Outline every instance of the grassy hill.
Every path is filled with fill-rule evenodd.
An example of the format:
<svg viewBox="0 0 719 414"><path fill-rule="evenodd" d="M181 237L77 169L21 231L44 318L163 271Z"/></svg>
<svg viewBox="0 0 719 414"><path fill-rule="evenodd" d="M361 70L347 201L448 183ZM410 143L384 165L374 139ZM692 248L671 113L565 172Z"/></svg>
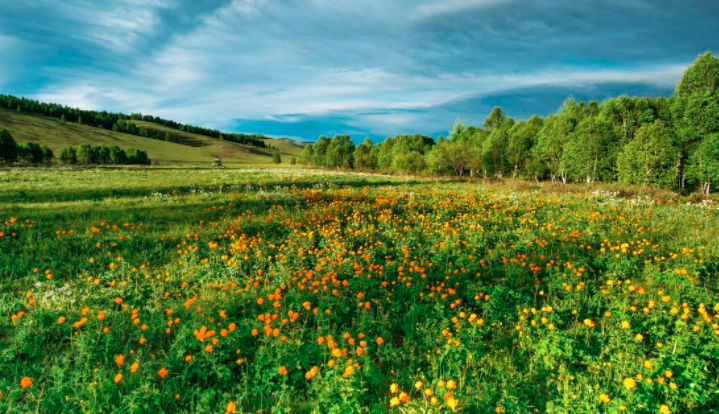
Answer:
<svg viewBox="0 0 719 414"><path fill-rule="evenodd" d="M94 145L116 145L124 149L135 148L147 151L153 163L166 164L181 164L210 165L215 158L221 158L224 165L271 165L273 150L265 149L221 140L177 130L149 122L135 121L136 125L159 131L169 131L178 136L178 143L173 143L121 133L73 123L62 123L56 119L25 114L0 108L0 128L6 128L18 143L34 142L47 146L53 150L57 156L64 147L75 146L86 143ZM299 157L303 144L287 139L266 139L266 143L278 147L284 163L289 165L291 157Z"/></svg>

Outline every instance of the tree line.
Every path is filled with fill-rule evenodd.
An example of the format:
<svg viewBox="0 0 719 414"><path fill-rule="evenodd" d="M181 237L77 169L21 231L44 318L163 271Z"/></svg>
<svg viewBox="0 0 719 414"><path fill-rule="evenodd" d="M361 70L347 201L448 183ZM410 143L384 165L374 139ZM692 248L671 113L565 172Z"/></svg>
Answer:
<svg viewBox="0 0 719 414"><path fill-rule="evenodd" d="M719 180L719 59L708 52L699 57L685 72L671 97L650 98L622 96L599 103L595 101L581 102L567 98L557 112L544 118L534 116L526 120L516 120L507 116L501 108L494 108L481 126L467 126L458 120L447 137L441 136L436 140L425 135L398 135L376 145L368 139L355 147L348 135L339 135L330 139L321 135L316 143L305 146L299 162L306 165L402 173L452 174L458 176L508 177L569 182L614 181L683 190L698 190L707 195Z"/></svg>
<svg viewBox="0 0 719 414"><path fill-rule="evenodd" d="M23 113L49 117L57 119L61 122L70 122L155 139L159 139L171 142L177 142L177 134L169 132L164 132L136 125L133 121L144 121L153 123L177 130L209 137L262 148L266 147L264 140L266 136L259 134L228 133L213 129L184 124L154 116L135 113L128 115L103 111L83 110L53 103L45 103L34 100L7 95L0 95L0 107Z"/></svg>
<svg viewBox="0 0 719 414"><path fill-rule="evenodd" d="M106 145L98 146L94 146L87 144L82 144L77 147L67 147L63 149L60 155L60 159L63 164L96 165L150 165L151 162L146 151L132 148L126 151L116 145L110 146Z"/></svg>
<svg viewBox="0 0 719 414"><path fill-rule="evenodd" d="M83 144L76 147L65 147L60 154L60 162L64 164L101 165L149 165L151 162L146 151L135 149L124 150L116 145L110 146L93 146L89 144ZM0 128L0 162L11 164L17 163L32 164L52 164L55 159L55 155L51 149L33 142L18 144L7 130Z"/></svg>
<svg viewBox="0 0 719 414"><path fill-rule="evenodd" d="M14 163L37 164L50 164L55 157L53 151L49 148L33 142L29 142L22 144L17 144L8 131L4 129L0 129L0 162L9 164Z"/></svg>

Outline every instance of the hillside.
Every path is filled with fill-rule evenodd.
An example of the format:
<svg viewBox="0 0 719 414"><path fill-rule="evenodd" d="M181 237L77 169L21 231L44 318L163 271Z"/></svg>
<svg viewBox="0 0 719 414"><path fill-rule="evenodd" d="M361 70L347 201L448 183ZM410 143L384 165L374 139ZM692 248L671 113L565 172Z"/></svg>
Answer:
<svg viewBox="0 0 719 414"><path fill-rule="evenodd" d="M215 158L221 158L224 164L234 166L271 164L272 150L254 147L216 139L201 135L194 134L143 121L133 121L139 126L160 131L169 131L178 137L177 144L68 122L63 124L57 119L25 114L0 108L0 128L6 128L18 143L27 142L35 142L50 147L57 156L64 147L75 146L86 143L94 145L116 145L124 149L135 148L146 151L154 164L189 164L202 165L211 164ZM283 159L283 164L289 164L292 156L299 157L302 150L302 144L286 139L269 139L265 142L278 147Z"/></svg>

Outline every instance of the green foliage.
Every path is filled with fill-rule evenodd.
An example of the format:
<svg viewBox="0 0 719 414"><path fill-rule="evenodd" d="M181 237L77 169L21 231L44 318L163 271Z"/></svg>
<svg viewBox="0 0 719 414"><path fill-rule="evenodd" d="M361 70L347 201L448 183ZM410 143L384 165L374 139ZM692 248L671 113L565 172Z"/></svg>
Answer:
<svg viewBox="0 0 719 414"><path fill-rule="evenodd" d="M670 188L676 185L678 180L679 152L675 145L673 131L664 121L659 120L654 123L644 125L637 131L635 139L626 144L617 160L619 180L623 182L631 184L654 185L660 187Z"/></svg>
<svg viewBox="0 0 719 414"><path fill-rule="evenodd" d="M16 161L18 157L18 146L17 144L9 132L5 129L0 129L0 161L7 163L12 163Z"/></svg>
<svg viewBox="0 0 719 414"><path fill-rule="evenodd" d="M341 168L352 168L354 164L354 155L355 147L348 135L335 135L329 143L326 153L326 158L324 166L340 169Z"/></svg>
<svg viewBox="0 0 719 414"><path fill-rule="evenodd" d="M151 162L146 152L138 149L129 149L127 152L117 146L92 146L88 144L83 144L78 147L68 147L64 149L61 154L61 161L66 164L97 165L106 165L110 164L117 165L149 165Z"/></svg>
<svg viewBox="0 0 719 414"><path fill-rule="evenodd" d="M275 165L279 164L282 162L280 154L276 151L277 152L274 152L272 160Z"/></svg>

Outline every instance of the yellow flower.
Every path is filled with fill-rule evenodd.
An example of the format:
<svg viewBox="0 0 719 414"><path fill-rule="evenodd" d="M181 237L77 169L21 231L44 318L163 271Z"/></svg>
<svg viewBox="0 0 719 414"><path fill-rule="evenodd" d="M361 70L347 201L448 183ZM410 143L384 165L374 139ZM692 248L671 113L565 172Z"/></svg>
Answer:
<svg viewBox="0 0 719 414"><path fill-rule="evenodd" d="M626 389L630 390L634 389L636 385L636 381L632 378L627 378L623 380L623 384Z"/></svg>
<svg viewBox="0 0 719 414"><path fill-rule="evenodd" d="M671 412L670 408L666 405L664 405L664 404L660 406L659 411L662 414L671 414Z"/></svg>
<svg viewBox="0 0 719 414"><path fill-rule="evenodd" d="M417 381L414 385L417 390L421 389L423 384L421 381Z"/></svg>
<svg viewBox="0 0 719 414"><path fill-rule="evenodd" d="M455 408L458 404L458 400L453 397L451 397L447 399L446 403L449 408L453 410L455 409Z"/></svg>
<svg viewBox="0 0 719 414"><path fill-rule="evenodd" d="M393 397L390 401L390 406L392 407L396 406L400 404L400 400L396 397Z"/></svg>
<svg viewBox="0 0 719 414"><path fill-rule="evenodd" d="M610 401L610 397L607 395L603 393L601 393L599 397L600 401L604 403L608 403Z"/></svg>
<svg viewBox="0 0 719 414"><path fill-rule="evenodd" d="M399 391L398 385L395 383L394 383L390 385L390 389L391 393L398 393Z"/></svg>

